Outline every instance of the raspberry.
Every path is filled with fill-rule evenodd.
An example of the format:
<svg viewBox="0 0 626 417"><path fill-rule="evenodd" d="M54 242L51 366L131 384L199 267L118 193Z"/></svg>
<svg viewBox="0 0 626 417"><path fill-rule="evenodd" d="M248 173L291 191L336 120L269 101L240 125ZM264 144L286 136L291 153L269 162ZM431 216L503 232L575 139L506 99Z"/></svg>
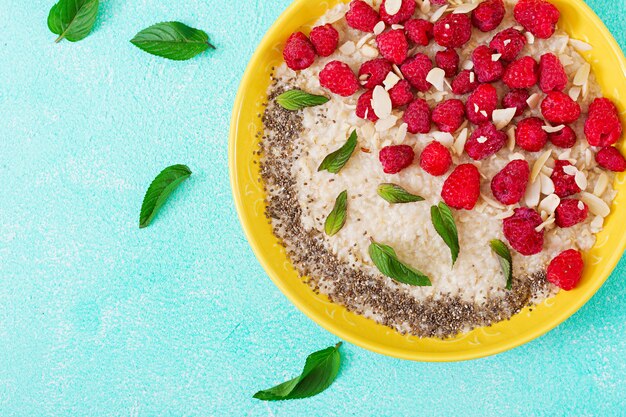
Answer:
<svg viewBox="0 0 626 417"><path fill-rule="evenodd" d="M614 145L620 139L623 129L615 105L609 100L605 98L597 98L590 104L588 118L585 123L584 130L587 140L591 146L597 146L602 147Z"/></svg>
<svg viewBox="0 0 626 417"><path fill-rule="evenodd" d="M505 84L511 88L529 88L535 85L538 80L538 66L535 60L531 56L527 56L513 62L509 65L504 73L503 80Z"/></svg>
<svg viewBox="0 0 626 417"><path fill-rule="evenodd" d="M569 124L575 122L580 117L581 111L580 105L569 97L567 94L557 91L553 91L548 94L541 104L541 112L545 119L554 124Z"/></svg>
<svg viewBox="0 0 626 417"><path fill-rule="evenodd" d="M453 49L448 49L444 51L438 51L435 56L435 61L437 66L445 71L445 76L450 78L455 76L458 71L458 67L460 59L458 53Z"/></svg>
<svg viewBox="0 0 626 417"><path fill-rule="evenodd" d="M479 5L472 13L472 22L476 28L483 32L488 32L497 28L502 21L505 15L505 8L502 0L486 0L479 4Z"/></svg>
<svg viewBox="0 0 626 417"><path fill-rule="evenodd" d="M448 0L431 0L432 5L433 4L440 5L446 5L448 4Z"/></svg>
<svg viewBox="0 0 626 417"><path fill-rule="evenodd" d="M459 95L463 95L469 93L473 91L477 88L479 84L474 73L468 70L462 70L453 81L451 86L453 93Z"/></svg>
<svg viewBox="0 0 626 417"><path fill-rule="evenodd" d="M556 224L561 228L567 228L583 222L587 219L589 210L586 204L579 200L575 199L562 199L555 211L556 219Z"/></svg>
<svg viewBox="0 0 626 417"><path fill-rule="evenodd" d="M551 177L555 187L555 193L561 198L565 198L580 192L581 190L576 183L574 175L570 175L564 172L564 167L572 165L569 161L557 160L555 163L555 167Z"/></svg>
<svg viewBox="0 0 626 417"><path fill-rule="evenodd" d="M440 176L445 174L452 164L452 160L450 152L447 148L438 142L434 141L427 145L422 152L420 159L420 166L428 173L434 176Z"/></svg>
<svg viewBox="0 0 626 417"><path fill-rule="evenodd" d="M558 147L565 148L572 148L576 144L577 138L575 133L573 129L566 125L563 129L557 132L548 133L548 138L552 144Z"/></svg>
<svg viewBox="0 0 626 417"><path fill-rule="evenodd" d="M493 179L491 183L491 187L492 193L497 200L503 204L507 205L511 205L519 203L525 194L530 175L530 168L528 162L523 160L514 160L505 166Z"/></svg>
<svg viewBox="0 0 626 417"><path fill-rule="evenodd" d="M462 124L465 119L465 107L462 101L457 99L451 99L439 103L432 112L432 121L436 124L440 131L451 133L455 132Z"/></svg>
<svg viewBox="0 0 626 417"><path fill-rule="evenodd" d="M408 38L415 43L422 46L427 46L430 42L433 37L433 23L423 19L411 19L405 23L404 28L406 32Z"/></svg>
<svg viewBox="0 0 626 417"><path fill-rule="evenodd" d="M418 54L413 57L408 59L400 68L402 73L412 86L421 91L429 91L431 84L425 79L433 66L432 62L428 56L424 54Z"/></svg>
<svg viewBox="0 0 626 417"><path fill-rule="evenodd" d="M357 77L348 65L339 61L330 61L319 74L320 82L321 85L334 93L346 97L352 95L359 89L359 85Z"/></svg>
<svg viewBox="0 0 626 417"><path fill-rule="evenodd" d="M546 53L540 58L539 73L539 86L544 93L548 93L552 91L563 91L568 82L568 78L563 66L557 56L551 53Z"/></svg>
<svg viewBox="0 0 626 417"><path fill-rule="evenodd" d="M434 25L433 32L436 43L442 46L450 48L458 48L466 44L470 39L472 26L470 18L465 14L450 14L438 20Z"/></svg>
<svg viewBox="0 0 626 417"><path fill-rule="evenodd" d="M569 291L573 289L578 285L582 278L584 267L584 262L581 253L573 249L571 249L563 252L554 259L552 260L547 269L547 280L558 287L564 290Z"/></svg>
<svg viewBox="0 0 626 417"><path fill-rule="evenodd" d="M326 57L332 55L338 47L339 35L336 29L330 24L324 25L313 28L310 34L310 39L313 44L318 55L322 57Z"/></svg>
<svg viewBox="0 0 626 417"><path fill-rule="evenodd" d="M301 70L310 67L313 63L316 57L316 53L313 45L306 36L301 32L296 32L289 37L283 51L283 57L288 67L293 70Z"/></svg>
<svg viewBox="0 0 626 417"><path fill-rule="evenodd" d="M405 80L400 80L396 85L389 90L389 94L391 99L393 109L394 108L401 107L408 104L413 101L414 97L409 82Z"/></svg>
<svg viewBox="0 0 626 417"><path fill-rule="evenodd" d="M386 10L386 4L387 0L383 0L380 6L380 16L383 21L388 25L403 23L411 18L416 8L416 2L413 0L402 0L400 10L394 15L389 15Z"/></svg>
<svg viewBox="0 0 626 417"><path fill-rule="evenodd" d="M382 56L391 62L397 65L401 65L406 60L408 52L408 42L403 31L398 29L399 30L391 30L381 34L376 37L378 48Z"/></svg>
<svg viewBox="0 0 626 417"><path fill-rule="evenodd" d="M372 89L378 85L382 85L388 74L392 71L392 64L383 58L366 61L359 70L359 79L364 88ZM367 75L367 78L363 77ZM365 78L365 81L361 78Z"/></svg>
<svg viewBox="0 0 626 417"><path fill-rule="evenodd" d="M468 98L466 104L466 110L467 118L473 123L477 125L491 120L492 114L496 108L498 103L498 97L496 88L489 84L480 84Z"/></svg>
<svg viewBox="0 0 626 417"><path fill-rule="evenodd" d="M496 81L502 78L504 72L504 68L501 60L493 61L492 57L495 52L485 45L481 45L474 50L472 54L472 61L474 64L474 70L478 78L481 83L488 83Z"/></svg>
<svg viewBox="0 0 626 417"><path fill-rule="evenodd" d="M527 90L523 89L515 89L508 92L503 99L502 103L504 108L516 108L515 116L521 116L528 107L527 101L530 96L530 94Z"/></svg>
<svg viewBox="0 0 626 417"><path fill-rule="evenodd" d="M383 167L384 172L387 174L396 174L412 164L415 155L414 154L414 149L407 145L398 145L394 146L388 146L381 149L379 153L379 159Z"/></svg>
<svg viewBox="0 0 626 417"><path fill-rule="evenodd" d="M375 122L379 119L374 111L371 103L373 95L373 90L368 90L360 96L357 103L356 114L359 118L369 120Z"/></svg>
<svg viewBox="0 0 626 417"><path fill-rule="evenodd" d="M519 31L513 28L509 28L502 31L495 35L488 46L502 55L501 59L510 62L516 59L519 54L527 43L526 37Z"/></svg>
<svg viewBox="0 0 626 417"><path fill-rule="evenodd" d="M530 152L537 152L544 148L548 140L548 134L543 130L544 122L540 119L536 117L531 117L520 121L517 126L515 137L517 145L523 149Z"/></svg>
<svg viewBox="0 0 626 417"><path fill-rule="evenodd" d="M544 231L537 232L536 228L543 223L541 216L534 210L530 208L519 208L514 210L514 215L508 218L503 220L503 232L511 247L524 256L529 256L537 254L541 252L543 248L544 238Z"/></svg>
<svg viewBox="0 0 626 417"><path fill-rule="evenodd" d="M514 16L516 21L520 23L523 27L535 36L539 38L546 39L550 38L554 33L556 24L560 17L560 12L554 5L544 0L520 0L514 8Z"/></svg>
<svg viewBox="0 0 626 417"><path fill-rule="evenodd" d="M604 168L611 171L618 172L622 172L626 171L626 160L619 150L614 147L603 147L596 155L596 160L599 165Z"/></svg>
<svg viewBox="0 0 626 417"><path fill-rule="evenodd" d="M365 2L361 0L354 0L350 5L350 10L346 13L345 17L348 24L352 28L366 32L373 32L376 25L380 20L378 13L369 5Z"/></svg>
<svg viewBox="0 0 626 417"><path fill-rule="evenodd" d="M428 104L425 100L418 98L411 103L404 112L403 119L408 126L408 132L413 134L420 133L427 133L430 131L431 121L431 113Z"/></svg>
<svg viewBox="0 0 626 417"><path fill-rule="evenodd" d="M442 197L445 203L452 208L461 209L472 210L475 206L480 196L480 174L477 168L471 164L463 164L456 167L444 183L442 190Z"/></svg>
<svg viewBox="0 0 626 417"><path fill-rule="evenodd" d="M496 153L503 148L507 140L507 135L499 130L492 123L488 122L483 124L475 130L467 141L465 146L465 150L470 157L475 160L482 160Z"/></svg>

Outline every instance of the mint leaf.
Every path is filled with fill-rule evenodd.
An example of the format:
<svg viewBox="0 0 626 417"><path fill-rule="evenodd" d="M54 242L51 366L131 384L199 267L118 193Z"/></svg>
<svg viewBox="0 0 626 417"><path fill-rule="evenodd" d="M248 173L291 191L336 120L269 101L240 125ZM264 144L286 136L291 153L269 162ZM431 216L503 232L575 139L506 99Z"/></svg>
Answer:
<svg viewBox="0 0 626 417"><path fill-rule="evenodd" d="M384 199L388 202L392 204L399 204L415 202L423 201L424 198L410 193L403 188L397 185L393 184L381 184L377 190L378 195Z"/></svg>
<svg viewBox="0 0 626 417"><path fill-rule="evenodd" d="M452 260L453 267L459 255L460 248L457 229L451 210L445 203L441 202L438 206L431 207L431 217L434 228L450 249Z"/></svg>
<svg viewBox="0 0 626 417"><path fill-rule="evenodd" d="M369 247L368 251L371 258L375 265L382 274L395 280L401 283L416 286L431 286L432 284L430 280L427 276L420 272L401 262L398 258L393 248L383 244L372 242Z"/></svg>
<svg viewBox="0 0 626 417"><path fill-rule="evenodd" d="M334 207L328 216L325 223L325 231L328 236L333 236L341 230L345 224L347 215L347 190L343 190L336 199Z"/></svg>
<svg viewBox="0 0 626 417"><path fill-rule="evenodd" d="M318 169L318 173L320 171L326 170L331 173L337 174L346 164L355 150L357 143L357 136L356 131L353 131L347 141L341 148L325 157Z"/></svg>
<svg viewBox="0 0 626 417"><path fill-rule="evenodd" d="M79 41L87 37L91 31L96 19L99 5L99 0L60 0L50 9L47 22L49 28L52 33L59 35L55 41L57 43L64 39L73 42Z"/></svg>
<svg viewBox="0 0 626 417"><path fill-rule="evenodd" d="M306 107L312 107L324 104L328 102L329 98L323 96L311 94L298 89L294 89L286 92L278 96L276 100L279 105L287 110L294 111L302 109Z"/></svg>
<svg viewBox="0 0 626 417"><path fill-rule="evenodd" d="M300 376L269 389L257 392L253 397L260 400L269 401L297 399L306 398L314 396L324 391L332 384L336 377L340 368L340 356L339 349L341 342L336 345L313 353L306 359L304 368Z"/></svg>
<svg viewBox="0 0 626 417"><path fill-rule="evenodd" d="M189 177L192 173L188 167L184 165L173 165L163 170L153 181L146 192L141 209L139 227L143 228L147 227L171 194L181 183Z"/></svg>
<svg viewBox="0 0 626 417"><path fill-rule="evenodd" d="M506 285L506 289L508 290L512 289L512 282L513 278L512 271L512 257L509 249L503 241L495 239L490 242L491 249L498 255L498 259L500 263L503 272L507 281Z"/></svg>
<svg viewBox="0 0 626 417"><path fill-rule="evenodd" d="M209 43L209 38L206 32L188 26L179 22L162 22L151 26L139 32L135 36L130 42L139 48L150 54L174 60L187 60L210 48L215 49L213 45Z"/></svg>

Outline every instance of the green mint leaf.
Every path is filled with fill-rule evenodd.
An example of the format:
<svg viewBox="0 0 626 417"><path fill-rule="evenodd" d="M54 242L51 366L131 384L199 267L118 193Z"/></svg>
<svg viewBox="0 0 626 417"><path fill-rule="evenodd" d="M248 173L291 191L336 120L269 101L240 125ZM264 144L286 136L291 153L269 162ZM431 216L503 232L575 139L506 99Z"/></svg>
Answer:
<svg viewBox="0 0 626 417"><path fill-rule="evenodd" d="M341 342L336 345L313 353L306 359L304 368L300 376L269 389L257 392L253 397L260 400L269 401L296 399L306 398L314 396L324 391L332 384L336 377L340 368L340 356L339 349Z"/></svg>
<svg viewBox="0 0 626 417"><path fill-rule="evenodd" d="M438 206L433 206L431 209L431 217L434 228L450 249L452 260L452 265L454 265L459 255L460 248L457 229L451 210L445 203L441 202Z"/></svg>
<svg viewBox="0 0 626 417"><path fill-rule="evenodd" d="M187 60L210 48L215 50L215 47L209 42L209 38L206 32L188 26L179 22L162 22L151 26L137 33L130 42L147 53L158 56L174 60Z"/></svg>
<svg viewBox="0 0 626 417"><path fill-rule="evenodd" d="M139 227L144 228L148 226L171 194L181 183L189 177L192 173L188 167L184 165L173 165L163 170L153 181L146 192L141 209Z"/></svg>
<svg viewBox="0 0 626 417"><path fill-rule="evenodd" d="M343 168L353 154L357 144L357 136L356 131L353 131L344 145L336 151L325 157L318 169L318 172L325 170L331 173L336 174Z"/></svg>
<svg viewBox="0 0 626 417"><path fill-rule="evenodd" d="M509 249L503 241L495 239L490 242L491 249L498 255L498 259L500 263L503 272L507 280L506 287L507 291L508 290L512 289L512 282L513 278L512 271L512 257Z"/></svg>
<svg viewBox="0 0 626 417"><path fill-rule="evenodd" d="M342 229L345 224L347 215L347 190L343 190L336 199L334 207L328 216L325 222L325 231L328 236L332 236L338 233Z"/></svg>
<svg viewBox="0 0 626 417"><path fill-rule="evenodd" d="M324 96L315 95L296 89L284 92L275 99L279 105L287 110L294 111L302 109L306 107L312 107L321 105L327 103L330 99Z"/></svg>
<svg viewBox="0 0 626 417"><path fill-rule="evenodd" d="M430 280L427 276L420 272L401 262L398 258L393 248L383 244L372 242L369 247L368 251L371 258L375 265L382 274L395 280L401 283L416 286L431 286L432 284Z"/></svg>
<svg viewBox="0 0 626 417"><path fill-rule="evenodd" d="M55 42L59 42L63 39L73 42L80 41L89 35L96 20L99 4L99 0L59 0L50 10L47 22L50 31L58 36Z"/></svg>
<svg viewBox="0 0 626 417"><path fill-rule="evenodd" d="M399 204L415 202L423 201L424 198L410 193L403 188L399 186L394 184L388 183L388 184L380 184L377 190L378 195L388 202L392 204Z"/></svg>

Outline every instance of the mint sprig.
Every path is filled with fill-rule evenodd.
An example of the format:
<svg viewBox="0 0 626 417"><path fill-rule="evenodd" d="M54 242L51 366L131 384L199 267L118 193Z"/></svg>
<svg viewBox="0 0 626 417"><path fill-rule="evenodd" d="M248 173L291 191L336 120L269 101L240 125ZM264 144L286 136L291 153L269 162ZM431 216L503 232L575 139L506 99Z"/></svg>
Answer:
<svg viewBox="0 0 626 417"><path fill-rule="evenodd" d="M180 22L172 21L158 23L140 31L135 36L130 42L147 53L173 60L187 60L210 48L215 50L215 47L209 42L209 38L206 32L188 26Z"/></svg>
<svg viewBox="0 0 626 417"><path fill-rule="evenodd" d="M332 236L338 233L342 229L345 224L347 216L347 190L343 190L336 199L334 207L328 216L325 222L325 232L328 236Z"/></svg>
<svg viewBox="0 0 626 417"><path fill-rule="evenodd" d="M403 188L395 184L387 183L379 185L377 191L378 195L382 198L388 202L392 204L400 204L416 202L422 201L425 199L420 196L412 194Z"/></svg>
<svg viewBox="0 0 626 417"><path fill-rule="evenodd" d="M48 27L50 31L58 36L55 41L57 43L64 39L73 42L79 41L88 36L91 31L96 20L99 4L99 0L60 0L50 9L47 21Z"/></svg>
<svg viewBox="0 0 626 417"><path fill-rule="evenodd" d="M318 106L326 103L330 100L326 96L314 95L298 89L294 89L283 93L276 98L276 101L279 105L287 110L296 111L304 108Z"/></svg>
<svg viewBox="0 0 626 417"><path fill-rule="evenodd" d="M493 251L498 257L499 262L501 266L503 273L506 279L506 289L508 290L512 289L513 272L512 263L512 257L511 253L509 249L504 242L498 239L495 239L490 242L490 246Z"/></svg>
<svg viewBox="0 0 626 417"><path fill-rule="evenodd" d="M389 246L380 243L372 242L368 250L370 257L375 265L382 274L401 283L416 286L431 286L432 284L430 280L426 275L415 269L401 262L393 248Z"/></svg>
<svg viewBox="0 0 626 417"><path fill-rule="evenodd" d="M438 206L431 206L431 217L434 228L450 249L452 260L453 267L459 255L460 249L458 235L458 231L451 210L445 203L441 202Z"/></svg>
<svg viewBox="0 0 626 417"><path fill-rule="evenodd" d="M147 227L175 189L185 180L189 177L192 173L188 167L184 165L173 165L163 170L153 181L146 192L141 209L139 227L143 228Z"/></svg>
<svg viewBox="0 0 626 417"><path fill-rule="evenodd" d="M318 172L326 170L331 173L337 174L346 164L352 155L357 145L357 136L356 131L353 131L346 142L342 147L328 155L327 155L318 168Z"/></svg>

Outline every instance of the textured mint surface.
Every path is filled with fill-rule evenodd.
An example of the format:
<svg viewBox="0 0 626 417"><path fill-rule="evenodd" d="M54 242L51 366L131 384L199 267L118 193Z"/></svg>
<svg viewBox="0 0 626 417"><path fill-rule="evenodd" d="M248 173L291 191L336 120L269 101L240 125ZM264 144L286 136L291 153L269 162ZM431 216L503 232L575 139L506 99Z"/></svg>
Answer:
<svg viewBox="0 0 626 417"><path fill-rule="evenodd" d="M45 22L53 1L0 0L0 175L0 416L453 416L618 416L626 411L626 261L622 263L598 294L575 316L545 336L522 347L494 357L463 363L441 364L413 363L384 357L347 344L341 348L345 358L340 375L331 388L313 399L270 404L252 399L254 392L298 375L307 355L338 341L301 314L268 279L245 240L232 203L227 166L227 143L230 112L239 81L249 58L265 32L288 4L289 0L139 1L104 0L93 33L82 42L54 44ZM218 49L186 62L173 62L145 54L129 42L136 32L158 21L177 20L208 31ZM175 192L150 228L140 231L136 225L144 192L158 171L174 163L188 164L195 174ZM626 4L622 1L589 1L625 48Z"/></svg>

